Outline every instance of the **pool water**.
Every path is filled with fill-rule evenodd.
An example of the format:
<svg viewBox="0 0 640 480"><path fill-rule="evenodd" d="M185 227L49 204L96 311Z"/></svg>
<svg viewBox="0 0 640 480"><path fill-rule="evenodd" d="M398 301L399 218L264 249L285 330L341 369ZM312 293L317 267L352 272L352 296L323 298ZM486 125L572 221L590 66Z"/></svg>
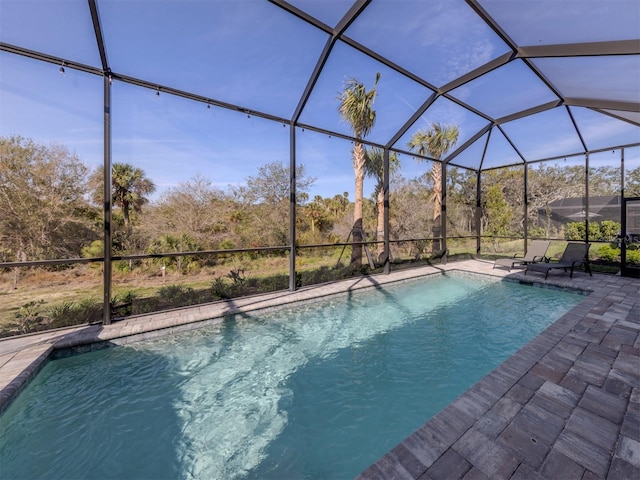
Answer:
<svg viewBox="0 0 640 480"><path fill-rule="evenodd" d="M512 283L453 275L393 285L266 313L242 315L219 326L51 361L0 418L0 478L19 478L322 479L353 478L581 300L580 295Z"/></svg>

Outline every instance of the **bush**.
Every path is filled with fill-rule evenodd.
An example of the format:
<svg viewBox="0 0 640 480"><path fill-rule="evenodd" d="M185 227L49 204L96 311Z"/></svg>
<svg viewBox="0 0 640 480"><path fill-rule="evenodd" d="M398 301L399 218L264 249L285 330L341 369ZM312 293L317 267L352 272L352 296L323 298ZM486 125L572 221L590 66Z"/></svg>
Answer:
<svg viewBox="0 0 640 480"><path fill-rule="evenodd" d="M114 315L122 316L131 315L132 313L132 307L133 303L137 296L134 291L128 291L124 293L116 295L112 298L112 311Z"/></svg>
<svg viewBox="0 0 640 480"><path fill-rule="evenodd" d="M275 291L284 290L288 289L289 285L289 276L285 274L275 274L261 279L257 287L259 293L266 293Z"/></svg>
<svg viewBox="0 0 640 480"><path fill-rule="evenodd" d="M15 316L19 321L19 323L22 333L30 333L38 325L43 318L40 314L40 306L46 303L43 299L36 301L31 301L21 306L18 312L16 312Z"/></svg>
<svg viewBox="0 0 640 480"><path fill-rule="evenodd" d="M602 260L609 262L614 262L619 261L620 253L620 249L610 246L612 245L604 244L606 245L601 245L598 249L594 254Z"/></svg>
<svg viewBox="0 0 640 480"><path fill-rule="evenodd" d="M621 227L619 223L613 221L605 220L600 224L597 222L589 222L589 241L614 241L616 238ZM565 233L565 238L568 240L585 240L585 230L586 232L585 222L570 222L566 224Z"/></svg>
<svg viewBox="0 0 640 480"><path fill-rule="evenodd" d="M64 301L63 303L50 307L48 313L49 317L55 322L59 323L63 323L67 321L71 316L74 309L74 302Z"/></svg>
<svg viewBox="0 0 640 480"><path fill-rule="evenodd" d="M529 238L533 239L540 238L545 238L546 236L546 232L545 228L541 227L530 227L528 231L528 234Z"/></svg>
<svg viewBox="0 0 640 480"><path fill-rule="evenodd" d="M615 241L621 229L621 224L615 221L605 220L600 225L600 240L610 242Z"/></svg>
<svg viewBox="0 0 640 480"><path fill-rule="evenodd" d="M159 288L157 295L162 303L165 303L175 307L190 305L198 302L198 294L193 288L182 285L170 285Z"/></svg>
<svg viewBox="0 0 640 480"><path fill-rule="evenodd" d="M640 250L627 250L626 255L626 259L628 264L631 264L635 265L640 266Z"/></svg>
<svg viewBox="0 0 640 480"><path fill-rule="evenodd" d="M113 262L113 266L114 270L123 273L129 273L132 269L132 262L123 260L118 260L120 261Z"/></svg>

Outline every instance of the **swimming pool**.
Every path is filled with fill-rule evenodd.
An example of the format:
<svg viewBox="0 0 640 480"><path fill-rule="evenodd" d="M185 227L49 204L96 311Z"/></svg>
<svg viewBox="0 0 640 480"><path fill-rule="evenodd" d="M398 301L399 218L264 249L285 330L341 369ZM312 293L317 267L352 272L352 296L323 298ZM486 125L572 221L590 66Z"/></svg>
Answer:
<svg viewBox="0 0 640 480"><path fill-rule="evenodd" d="M49 362L0 419L0 477L20 477L183 478L352 478L360 472L584 297L512 283L447 276L409 282L254 316L248 314L224 325Z"/></svg>

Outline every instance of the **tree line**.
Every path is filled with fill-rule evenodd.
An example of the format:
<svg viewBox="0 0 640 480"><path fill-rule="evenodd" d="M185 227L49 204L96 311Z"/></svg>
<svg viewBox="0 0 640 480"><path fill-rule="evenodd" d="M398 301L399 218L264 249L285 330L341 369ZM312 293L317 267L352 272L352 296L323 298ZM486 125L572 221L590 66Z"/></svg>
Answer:
<svg viewBox="0 0 640 480"><path fill-rule="evenodd" d="M198 175L162 193L157 200L149 201L157 187L143 170L133 165L115 162L111 173L113 255L170 253L192 251L280 246L289 244L290 174L286 163L274 162L263 165L240 186L230 186L226 189L215 188L206 176ZM27 138L0 136L0 262L102 256L104 176L103 168L91 170L62 144L41 145ZM377 88L381 75L377 73L371 89L355 78L348 78L336 99L338 114L350 128L354 139L352 153L355 184L353 201L346 192L326 198L319 196L309 199L309 192L316 179L306 175L304 164L296 167L296 243L301 245L344 242L352 237L351 264L356 268L361 264L362 248L359 242L375 240L377 257L382 257L384 234L384 150L365 146L364 141L375 125ZM403 178L399 155L388 153L390 188L390 240L433 238L432 254L441 249L438 239L442 234L441 209L444 193L447 199L447 236L475 235L477 176L473 171L448 167L444 184L441 159L457 145L459 126L431 122L429 127L415 130L406 146L418 159L431 161L430 170L415 178ZM483 236L522 236L524 229L523 167L509 167L482 172L479 229ZM551 222L549 205L555 200L584 196L585 167L543 163L530 167L528 175L528 215L530 236L551 238L566 235L562 228ZM611 195L619 192L619 167L600 167L590 170L590 196ZM629 195L640 195L640 167L629 172L626 188ZM371 198L364 198L364 177L373 178L375 187ZM415 255L420 255L426 243L419 240L412 243Z"/></svg>
<svg viewBox="0 0 640 480"><path fill-rule="evenodd" d="M157 187L141 168L116 162L112 167L112 226L114 255L166 253L289 245L289 169L284 163L274 162L263 165L240 186L217 189L204 175L198 175L164 192L154 201L148 200ZM42 145L20 137L0 138L0 260L4 262L102 256L103 214L103 170L91 170L63 145ZM416 178L403 178L398 158L393 153L390 157L391 174L390 203L391 240L430 238L438 226L439 209L433 197L441 194L438 172L428 171ZM355 205L346 192L329 197L316 196L310 200L308 193L316 179L306 174L304 164L297 167L297 243L301 245L344 242L354 227ZM481 222L482 234L497 236L523 235L523 168L510 167L482 173ZM584 169L580 166L554 165L538 165L529 171L529 232L532 237L559 237L568 234L550 223L546 217L536 218L554 200L584 195ZM476 203L476 173L447 167L447 232L449 236L474 235ZM368 240L382 240L382 150L365 148L365 174L377 179L373 195L362 199L362 228ZM591 196L616 194L619 183L619 168L601 166L590 173ZM640 172L638 168L631 172L626 186L631 195L640 195Z"/></svg>

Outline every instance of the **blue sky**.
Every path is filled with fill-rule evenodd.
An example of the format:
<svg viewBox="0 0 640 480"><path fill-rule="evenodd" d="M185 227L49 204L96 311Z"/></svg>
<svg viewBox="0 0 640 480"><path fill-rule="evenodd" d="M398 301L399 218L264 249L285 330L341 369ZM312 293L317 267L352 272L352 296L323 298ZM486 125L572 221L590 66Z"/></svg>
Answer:
<svg viewBox="0 0 640 480"><path fill-rule="evenodd" d="M98 1L109 62L113 71L287 119L291 118L327 38L325 34L265 1ZM289 163L289 126L221 109L116 81L112 85L113 162L129 162L144 169L162 191L201 173L219 188L241 184L262 165L276 161ZM432 2L375 0L347 31L347 35L438 87L508 51L507 47L462 1ZM103 156L102 78L68 68L62 76L58 67L0 51L0 135L21 135L43 143L64 143L91 168L101 164ZM382 74L376 104L377 122L368 140L385 144L432 92L427 88L401 75L338 41L299 120L338 133L349 134L349 127L339 118L337 97L347 77L355 77L370 87L377 71ZM640 4L634 1L612 0L616 8L599 9L603 2L566 0L552 3L541 1L522 4L485 0L480 3L509 29L508 33L522 45L558 42L584 41L584 27L600 21L595 40L639 38ZM0 0L0 41L98 67L99 59L86 1ZM616 100L636 101L640 87L640 60L637 55L613 58L535 59L565 95L594 99L605 94ZM451 92L453 96L497 118L556 98L521 61L514 61ZM353 175L350 142L306 130L297 134L297 159L317 181L310 195L332 196L347 191L353 199ZM570 154L582 149L565 108L504 124L504 129L528 159ZM581 107L571 109L590 149L640 141L639 128ZM396 144L403 149L412 133L434 121L460 126L460 145L488 122L442 96ZM300 0L291 3L333 26L351 5L345 1ZM518 159L508 142L494 130L485 165L501 165ZM428 170L428 165L402 155L402 175L410 179ZM482 149L475 146L455 160L461 165L477 166ZM638 147L626 153L627 165L640 164ZM373 180L365 184L367 194L373 190Z"/></svg>

